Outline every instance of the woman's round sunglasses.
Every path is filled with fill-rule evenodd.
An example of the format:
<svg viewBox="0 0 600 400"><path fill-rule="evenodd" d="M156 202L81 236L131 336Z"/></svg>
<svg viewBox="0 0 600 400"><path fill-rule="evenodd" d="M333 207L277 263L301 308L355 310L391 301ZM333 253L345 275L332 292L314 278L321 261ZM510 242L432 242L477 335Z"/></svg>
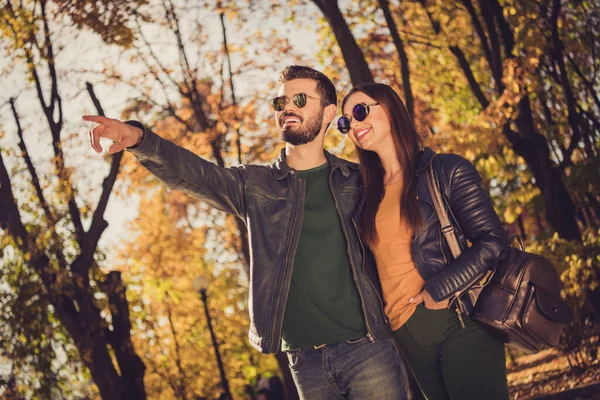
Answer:
<svg viewBox="0 0 600 400"><path fill-rule="evenodd" d="M354 106L352 110L352 117L342 116L338 119L337 124L337 130L343 134L347 134L350 130L351 126L350 126L352 118L358 121L364 121L368 116L370 111L370 107L380 104L377 101L372 103L359 103Z"/></svg>
<svg viewBox="0 0 600 400"><path fill-rule="evenodd" d="M292 98L293 103L299 108L303 108L306 104L308 98L319 100L325 103L321 98L310 96L304 93L296 93ZM271 104L274 110L278 112L284 110L288 102L288 98L285 96L279 96L271 99Z"/></svg>

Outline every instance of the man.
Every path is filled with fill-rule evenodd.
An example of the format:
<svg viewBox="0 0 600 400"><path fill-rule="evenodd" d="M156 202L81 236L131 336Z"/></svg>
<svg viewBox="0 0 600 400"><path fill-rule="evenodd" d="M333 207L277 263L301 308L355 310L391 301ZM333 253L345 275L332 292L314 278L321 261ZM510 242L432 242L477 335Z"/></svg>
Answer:
<svg viewBox="0 0 600 400"><path fill-rule="evenodd" d="M277 161L270 166L251 165L228 168L221 168L158 136L137 122L126 123L102 117L85 116L84 120L99 123L90 132L90 143L97 152L102 151L98 139L105 137L114 141L108 151L113 154L126 148L147 168L171 188L181 190L202 200L212 206L241 218L247 226L251 253L249 301L250 325L249 340L254 347L264 353L286 352L300 396L307 399L405 399L405 392L401 373L402 365L385 317L373 258L365 252L352 217L359 199L360 175L356 164L338 158L323 150L325 132L336 113L337 99L334 84L323 74L305 66L289 66L281 72L279 94L272 102L278 130L286 145Z"/></svg>

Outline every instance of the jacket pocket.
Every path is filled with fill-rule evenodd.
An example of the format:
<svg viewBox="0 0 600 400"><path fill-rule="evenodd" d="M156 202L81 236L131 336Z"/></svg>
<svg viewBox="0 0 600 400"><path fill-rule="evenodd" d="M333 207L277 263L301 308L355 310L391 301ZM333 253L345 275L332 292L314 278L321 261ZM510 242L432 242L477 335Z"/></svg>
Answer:
<svg viewBox="0 0 600 400"><path fill-rule="evenodd" d="M270 193L257 186L248 186L247 191L248 196L252 198L256 198L257 200L261 200L274 202L285 201L286 199L282 196L280 196L274 193Z"/></svg>
<svg viewBox="0 0 600 400"><path fill-rule="evenodd" d="M339 189L342 194L342 195L353 196L357 195L358 192L359 194L359 190L362 189L362 186L354 186L348 185L350 186L340 186L340 188Z"/></svg>

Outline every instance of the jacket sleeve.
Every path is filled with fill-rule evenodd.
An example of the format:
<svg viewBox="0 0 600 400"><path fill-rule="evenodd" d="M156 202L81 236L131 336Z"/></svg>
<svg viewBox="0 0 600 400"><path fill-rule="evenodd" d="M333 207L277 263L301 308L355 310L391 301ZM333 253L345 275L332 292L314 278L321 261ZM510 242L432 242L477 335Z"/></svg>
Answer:
<svg viewBox="0 0 600 400"><path fill-rule="evenodd" d="M450 174L449 204L456 221L464 235L472 243L471 247L464 249L458 258L450 262L448 266L432 277L426 283L425 288L435 301L443 301L468 287L474 280L479 278L489 270L494 268L509 246L508 236L487 195L480 184L481 178L478 172L470 162L459 156L451 155L458 160Z"/></svg>
<svg viewBox="0 0 600 400"><path fill-rule="evenodd" d="M136 121L126 121L131 125L143 129L144 135L141 143L128 149L144 167L161 180L166 183L169 188L180 190L201 200L211 206L220 210L237 216L243 219L245 214L244 187L245 170L243 167L225 168L220 167L169 141L162 138Z"/></svg>

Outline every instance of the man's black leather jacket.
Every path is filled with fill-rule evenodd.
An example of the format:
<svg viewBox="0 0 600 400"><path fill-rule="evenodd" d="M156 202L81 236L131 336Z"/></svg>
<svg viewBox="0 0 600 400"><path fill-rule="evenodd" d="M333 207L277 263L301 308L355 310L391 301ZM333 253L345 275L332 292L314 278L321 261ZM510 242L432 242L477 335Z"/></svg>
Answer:
<svg viewBox="0 0 600 400"><path fill-rule="evenodd" d="M129 121L133 125L144 129L144 138L140 144L129 149L147 169L173 189L178 189L202 200L211 206L241 218L247 226L251 258L250 262L249 303L250 325L249 338L252 345L261 352L272 353L279 351L284 313L290 285L294 258L302 226L304 207L305 183L286 163L284 149L277 161L269 166L250 165L228 168L221 168L158 136L138 123ZM360 175L357 164L346 161L325 152L330 167L329 182L347 245L347 251L355 284L359 293L369 338L373 340L390 337L391 333L384 313L380 287L375 264L370 252L366 252L358 235L356 224L351 217L357 206L359 199Z"/></svg>
<svg viewBox="0 0 600 400"><path fill-rule="evenodd" d="M435 301L442 301L454 296L497 265L499 259L505 255L509 248L508 236L497 215L488 196L480 185L481 176L470 162L456 154L438 154L433 159L433 166L448 213L454 226L457 237L463 252L455 261L442 233L439 221L426 180L426 171L435 153L429 148L425 148L416 172L417 184L417 194L423 222L422 227L414 233L411 248L413 260L418 271L426 282L425 288ZM467 247L467 240L472 244Z"/></svg>

